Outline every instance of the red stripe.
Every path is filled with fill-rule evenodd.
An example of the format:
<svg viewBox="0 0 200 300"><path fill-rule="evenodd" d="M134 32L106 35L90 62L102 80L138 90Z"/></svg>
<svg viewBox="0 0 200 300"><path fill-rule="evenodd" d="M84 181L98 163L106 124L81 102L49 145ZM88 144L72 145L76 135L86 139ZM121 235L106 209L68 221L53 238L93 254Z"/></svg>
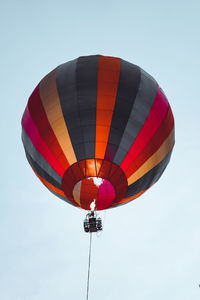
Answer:
<svg viewBox="0 0 200 300"><path fill-rule="evenodd" d="M42 138L45 142L55 157L63 168L66 169L69 167L69 163L66 158L60 146L49 122L40 97L39 90L39 85L38 85L33 92L30 97L28 103L29 110L32 118Z"/></svg>
<svg viewBox="0 0 200 300"><path fill-rule="evenodd" d="M169 108L169 104L166 98L158 86L158 89L156 97L148 116L144 124L135 140L125 158L123 161L120 166L124 172L125 172L132 163L147 144L153 136L163 120Z"/></svg>
<svg viewBox="0 0 200 300"><path fill-rule="evenodd" d="M125 173L128 179L139 167L141 167L144 163L144 162L154 154L168 137L174 127L174 120L172 112L170 106L168 112L160 126L152 138L149 142L132 163L126 170Z"/></svg>
<svg viewBox="0 0 200 300"><path fill-rule="evenodd" d="M90 210L90 205L94 200L98 201L98 188L94 183L92 178L90 179L86 178L88 179L83 180L81 185L80 200L81 207L85 209Z"/></svg>
<svg viewBox="0 0 200 300"><path fill-rule="evenodd" d="M23 115L22 120L22 125L25 131L31 140L34 146L37 150L52 167L60 176L63 176L65 170L60 165L44 141L41 137L39 132L31 116L29 111L28 106L27 106Z"/></svg>

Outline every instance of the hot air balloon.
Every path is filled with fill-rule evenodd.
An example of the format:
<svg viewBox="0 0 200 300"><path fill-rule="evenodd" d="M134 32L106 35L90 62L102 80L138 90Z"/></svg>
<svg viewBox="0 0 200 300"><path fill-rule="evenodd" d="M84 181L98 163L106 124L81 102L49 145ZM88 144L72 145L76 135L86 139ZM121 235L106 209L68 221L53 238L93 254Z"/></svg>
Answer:
<svg viewBox="0 0 200 300"><path fill-rule="evenodd" d="M59 66L42 79L33 92L30 97L22 118L22 139L27 159L33 170L42 183L55 195L72 205L87 210L102 210L123 205L137 198L157 182L169 162L174 144L174 118L167 98L155 79L139 67L120 58L96 55L80 57Z"/></svg>

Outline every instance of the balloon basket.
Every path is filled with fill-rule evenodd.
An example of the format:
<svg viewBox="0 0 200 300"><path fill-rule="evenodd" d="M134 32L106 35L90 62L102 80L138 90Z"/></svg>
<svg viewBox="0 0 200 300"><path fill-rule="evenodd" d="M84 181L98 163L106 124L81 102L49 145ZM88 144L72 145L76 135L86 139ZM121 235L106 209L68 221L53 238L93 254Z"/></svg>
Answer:
<svg viewBox="0 0 200 300"><path fill-rule="evenodd" d="M102 221L100 217L97 217L97 214L93 211L87 214L85 219L83 223L84 231L88 233L89 231L90 233L95 232L102 231Z"/></svg>

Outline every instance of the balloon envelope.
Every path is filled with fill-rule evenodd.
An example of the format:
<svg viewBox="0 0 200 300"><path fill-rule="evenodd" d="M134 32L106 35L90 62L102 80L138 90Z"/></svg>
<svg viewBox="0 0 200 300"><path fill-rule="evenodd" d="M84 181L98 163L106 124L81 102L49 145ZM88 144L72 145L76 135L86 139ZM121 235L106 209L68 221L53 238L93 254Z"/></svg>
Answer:
<svg viewBox="0 0 200 300"><path fill-rule="evenodd" d="M26 156L34 172L48 189L60 198L75 206L88 210L93 209L100 210L117 206L124 204L138 197L153 185L160 177L168 164L174 144L174 121L172 111L165 95L155 80L147 73L139 67L119 58L94 55L95 56L80 57L59 66L42 79L31 95L22 118L22 140L24 145Z"/></svg>

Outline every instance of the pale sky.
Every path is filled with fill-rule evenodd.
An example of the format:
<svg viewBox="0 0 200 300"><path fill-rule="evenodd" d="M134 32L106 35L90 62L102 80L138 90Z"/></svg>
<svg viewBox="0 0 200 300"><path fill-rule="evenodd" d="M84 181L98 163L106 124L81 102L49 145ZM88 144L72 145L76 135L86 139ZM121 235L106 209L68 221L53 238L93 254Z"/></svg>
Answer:
<svg viewBox="0 0 200 300"><path fill-rule="evenodd" d="M31 169L26 160L21 140L21 118L29 96L36 85L48 72L60 64L83 55L98 54L120 57L140 66L154 77L166 93L175 117L176 142L170 163L159 182L142 196L129 204L100 214L104 222L104 232L99 236L93 235L90 292L89 300L133 300L180 300L200 300L200 203L198 190L200 161L199 157L200 139L199 101L200 33L200 4L199 0L183 1L129 0L119 1L58 1L41 1L7 0L0 3L1 83L1 183L2 191L0 205L0 300L76 300L86 299L86 289L88 258L89 235L83 232L82 223L86 212L67 204L50 193L40 182Z"/></svg>

